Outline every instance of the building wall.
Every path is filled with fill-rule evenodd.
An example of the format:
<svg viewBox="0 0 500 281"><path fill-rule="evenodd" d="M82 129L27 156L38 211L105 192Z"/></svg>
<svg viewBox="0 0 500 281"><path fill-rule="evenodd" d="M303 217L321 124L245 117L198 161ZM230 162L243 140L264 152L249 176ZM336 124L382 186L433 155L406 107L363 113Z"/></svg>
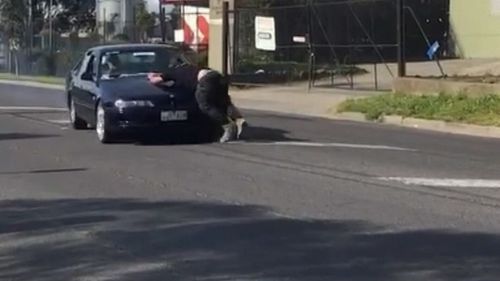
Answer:
<svg viewBox="0 0 500 281"><path fill-rule="evenodd" d="M222 70L223 66L222 52L223 48L222 19L222 8L224 0L210 0L209 4L210 10L210 26L209 49L209 61L208 63L210 68L220 71ZM229 9L232 10L235 8L235 0L228 0L225 2L229 2Z"/></svg>
<svg viewBox="0 0 500 281"><path fill-rule="evenodd" d="M104 29L102 25L105 21L110 21L116 14L116 17L114 21L116 29L114 33L115 34L123 33L125 28L133 25L134 21L134 12L133 10L138 0L96 0L96 16L97 22L99 29L99 33L103 35Z"/></svg>
<svg viewBox="0 0 500 281"><path fill-rule="evenodd" d="M457 56L465 58L500 58L500 0L450 0L451 39Z"/></svg>

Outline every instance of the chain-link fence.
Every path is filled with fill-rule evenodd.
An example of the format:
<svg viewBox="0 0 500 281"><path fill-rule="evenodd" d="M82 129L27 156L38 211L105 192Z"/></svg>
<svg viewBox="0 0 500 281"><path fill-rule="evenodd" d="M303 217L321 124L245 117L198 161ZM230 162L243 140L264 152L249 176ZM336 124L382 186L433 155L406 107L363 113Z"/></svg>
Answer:
<svg viewBox="0 0 500 281"><path fill-rule="evenodd" d="M247 84L262 83L308 83L312 86L322 87L373 88L377 89L390 87L390 83L384 83L395 75L396 71L390 64L396 62L398 45L397 38L397 0L278 0L270 1L248 1L249 5L241 5L230 13L229 17L234 24L234 34L231 46L231 69L234 82ZM407 59L424 59L428 45L426 38L446 43L449 0L406 0L405 16L406 32L405 38ZM262 40L256 32L256 17L271 17L274 22L274 48L264 50L257 48L256 40Z"/></svg>
<svg viewBox="0 0 500 281"><path fill-rule="evenodd" d="M54 16L51 20L44 13L36 13L30 18L25 18L27 23L25 27L25 37L21 40L15 40L8 38L5 34L1 34L1 55L4 59L2 67L3 71L7 71L12 73L42 75L54 75L63 76L73 65L84 50L100 43L102 36L95 32L90 31L86 32L79 32L73 31L73 23L70 21L64 22ZM78 18L81 16L75 14L73 18ZM12 42L16 42L15 47Z"/></svg>

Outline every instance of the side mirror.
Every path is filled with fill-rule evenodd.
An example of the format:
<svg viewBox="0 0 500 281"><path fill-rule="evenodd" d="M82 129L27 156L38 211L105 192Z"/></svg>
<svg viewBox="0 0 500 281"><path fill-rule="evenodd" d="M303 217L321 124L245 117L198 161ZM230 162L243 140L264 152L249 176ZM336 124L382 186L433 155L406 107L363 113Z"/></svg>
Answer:
<svg viewBox="0 0 500 281"><path fill-rule="evenodd" d="M81 79L85 81L94 81L93 75L89 72L86 72L82 74Z"/></svg>

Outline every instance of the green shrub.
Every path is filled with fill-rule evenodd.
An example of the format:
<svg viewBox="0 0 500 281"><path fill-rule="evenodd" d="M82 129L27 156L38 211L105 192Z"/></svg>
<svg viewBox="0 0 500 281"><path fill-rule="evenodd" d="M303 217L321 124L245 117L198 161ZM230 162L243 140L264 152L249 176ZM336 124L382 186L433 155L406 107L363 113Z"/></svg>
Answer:
<svg viewBox="0 0 500 281"><path fill-rule="evenodd" d="M53 53L52 55L47 51L35 50L29 59L30 63L32 63L33 67L33 70L34 74L39 75L55 75L55 66L54 57Z"/></svg>
<svg viewBox="0 0 500 281"><path fill-rule="evenodd" d="M269 61L250 59L241 59L237 65L237 73L244 74L254 74L261 70L263 72L273 76L280 76L289 80L298 81L308 79L309 75L309 63L301 63L294 61ZM349 65L316 65L314 71L315 78L327 77L333 74L338 75L356 75L366 73L367 71L361 68Z"/></svg>
<svg viewBox="0 0 500 281"><path fill-rule="evenodd" d="M440 95L425 95L421 96L401 94L387 94L368 98L358 99L352 99L344 102L338 108L338 112L359 112L365 114L366 118L370 120L375 120L379 119L385 115L397 115L405 117L411 117L435 120L441 120L453 122L462 122L483 125L500 125L500 96L491 94L478 97L471 97L464 94L454 95L438 94Z"/></svg>

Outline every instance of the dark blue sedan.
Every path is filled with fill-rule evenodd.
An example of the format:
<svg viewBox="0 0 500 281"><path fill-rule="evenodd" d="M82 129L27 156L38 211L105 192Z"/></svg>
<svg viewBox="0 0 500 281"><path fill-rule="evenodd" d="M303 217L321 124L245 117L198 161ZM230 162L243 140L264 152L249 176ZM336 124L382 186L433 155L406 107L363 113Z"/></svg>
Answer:
<svg viewBox="0 0 500 281"><path fill-rule="evenodd" d="M95 128L98 140L103 143L110 143L126 136L154 132L174 137L180 135L196 137L213 137L216 133L216 127L200 111L194 96L195 85L182 86L174 81L166 81L161 85L153 85L148 81L147 76L149 72L164 72L169 69L190 63L179 48L168 45L138 44L127 44L96 47L87 51L84 56L67 77L67 100L72 126L76 129Z"/></svg>

